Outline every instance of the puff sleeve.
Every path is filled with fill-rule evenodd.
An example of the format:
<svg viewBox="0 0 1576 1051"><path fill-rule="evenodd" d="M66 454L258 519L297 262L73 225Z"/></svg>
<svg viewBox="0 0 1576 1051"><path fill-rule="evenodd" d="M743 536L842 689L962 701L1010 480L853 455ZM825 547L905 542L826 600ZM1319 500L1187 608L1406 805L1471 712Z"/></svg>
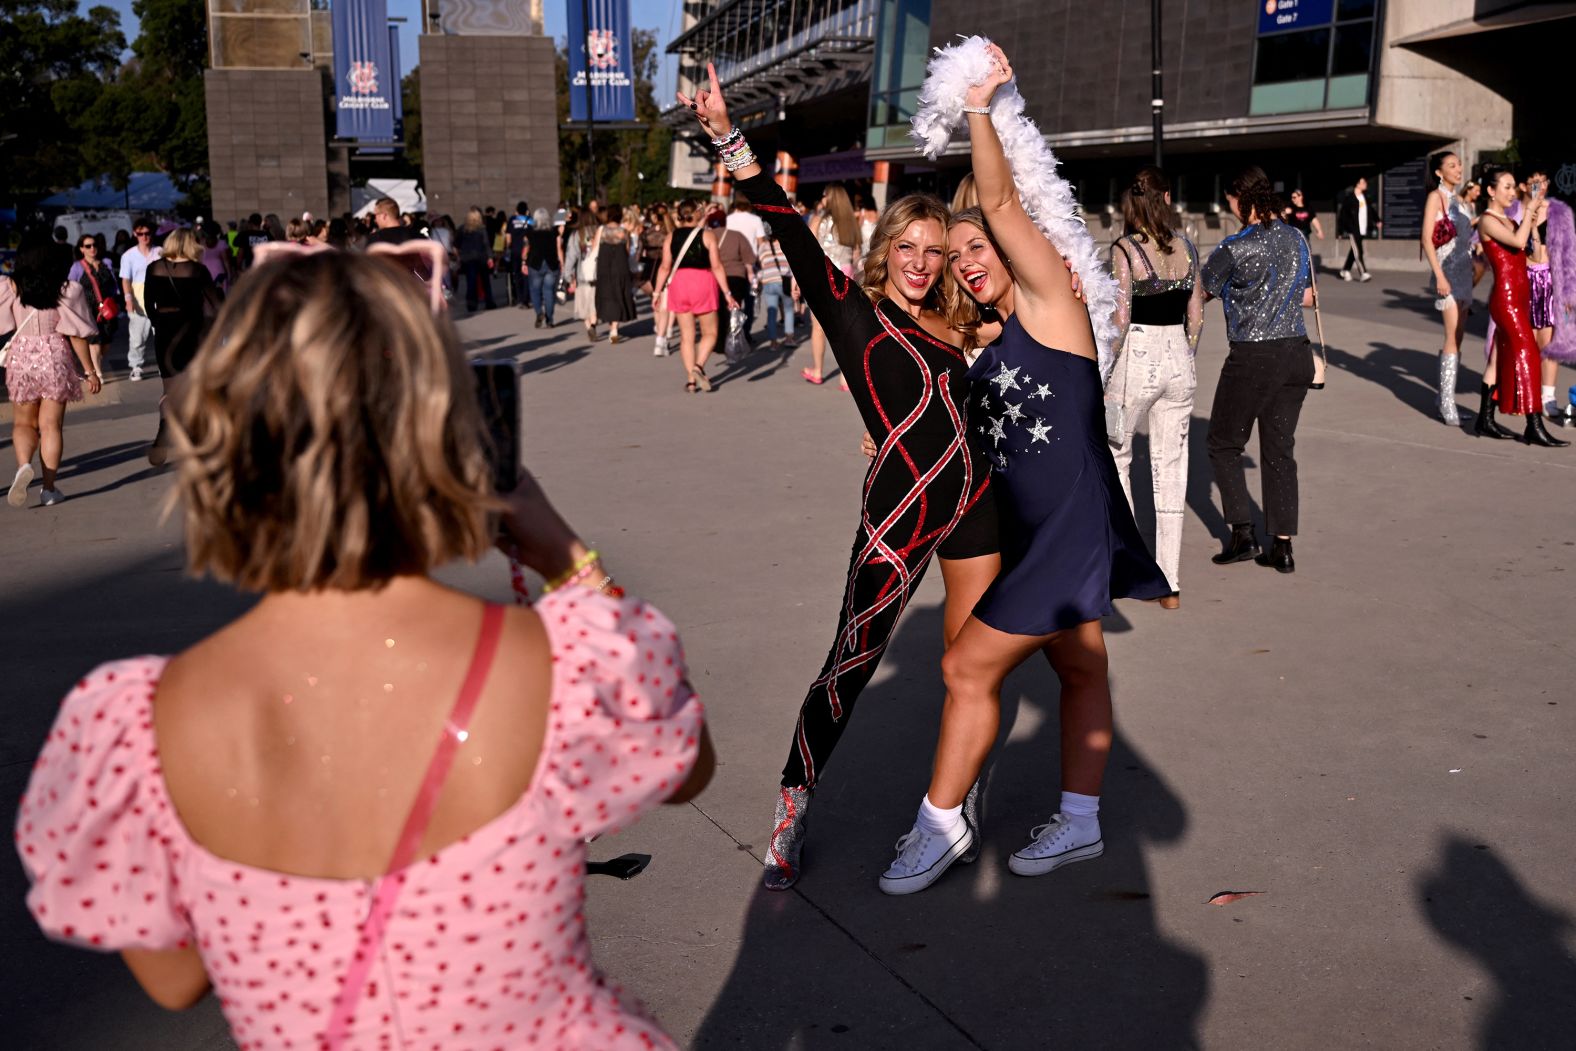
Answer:
<svg viewBox="0 0 1576 1051"><path fill-rule="evenodd" d="M67 695L33 770L17 819L16 844L31 884L26 903L44 933L53 939L102 950L179 948L188 945L193 933L186 913L176 899L168 805L152 780L159 776L151 722L151 705L157 662L146 660L109 663L95 670Z"/></svg>
<svg viewBox="0 0 1576 1051"><path fill-rule="evenodd" d="M540 797L548 824L566 838L582 839L617 829L670 796L685 782L697 759L704 712L688 681L682 646L673 624L656 609L635 598L613 599L584 588L567 588L547 595L536 605L551 639L554 671L553 703L540 780Z"/></svg>
<svg viewBox="0 0 1576 1051"><path fill-rule="evenodd" d="M55 330L62 335L83 338L98 338L98 328L87 300L85 291L79 283L71 282L66 285L61 301Z"/></svg>

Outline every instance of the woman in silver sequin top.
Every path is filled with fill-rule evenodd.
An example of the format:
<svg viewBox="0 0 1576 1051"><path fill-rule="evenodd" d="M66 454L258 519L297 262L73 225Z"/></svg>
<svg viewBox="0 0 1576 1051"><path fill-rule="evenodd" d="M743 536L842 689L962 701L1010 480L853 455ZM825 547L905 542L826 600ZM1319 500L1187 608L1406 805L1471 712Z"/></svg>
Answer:
<svg viewBox="0 0 1576 1051"><path fill-rule="evenodd" d="M1176 229L1169 182L1159 167L1143 166L1121 198L1125 233L1112 247L1111 264L1120 290L1116 320L1122 335L1121 347L1106 389L1106 399L1122 405L1123 434L1113 453L1128 505L1133 506L1130 478L1134 431L1141 419L1147 418L1155 517L1155 556L1173 592L1159 600L1164 609L1179 609L1179 562L1188 473L1188 433L1197 381L1194 354L1202 327L1204 296L1196 247Z"/></svg>
<svg viewBox="0 0 1576 1051"><path fill-rule="evenodd" d="M1471 217L1455 191L1463 177L1463 163L1453 151L1442 151L1431 156L1430 167L1438 181L1426 202L1420 237L1422 251L1432 270L1432 288L1436 295L1435 308L1441 312L1444 329L1444 339L1439 361L1439 393L1438 410L1443 421L1452 426L1460 423L1455 397L1461 339L1473 292L1473 264L1471 256L1473 225ZM1436 246L1434 237L1448 235L1452 225L1455 233Z"/></svg>

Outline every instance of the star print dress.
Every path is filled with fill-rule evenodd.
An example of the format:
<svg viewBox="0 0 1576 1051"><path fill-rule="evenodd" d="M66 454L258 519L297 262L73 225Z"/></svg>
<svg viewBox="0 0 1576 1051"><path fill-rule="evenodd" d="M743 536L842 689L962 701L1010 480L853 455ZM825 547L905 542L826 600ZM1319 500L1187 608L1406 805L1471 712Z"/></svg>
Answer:
<svg viewBox="0 0 1576 1051"><path fill-rule="evenodd" d="M1008 319L1000 338L985 348L970 369L973 437L990 458L1001 523L1003 570L973 610L978 619L1000 631L1021 635L1044 635L1109 615L1115 598L1157 599L1170 593L1169 584L1144 543L1122 490L1113 455L1106 440L1099 371L1093 360L1039 344L1014 316Z"/></svg>

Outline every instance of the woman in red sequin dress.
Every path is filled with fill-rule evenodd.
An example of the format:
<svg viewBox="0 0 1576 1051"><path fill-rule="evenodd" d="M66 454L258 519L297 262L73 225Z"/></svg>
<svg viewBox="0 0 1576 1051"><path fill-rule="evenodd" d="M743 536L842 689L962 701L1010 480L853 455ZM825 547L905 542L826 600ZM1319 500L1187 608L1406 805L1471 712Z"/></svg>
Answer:
<svg viewBox="0 0 1576 1051"><path fill-rule="evenodd" d="M1496 399L1503 413L1527 416L1524 439L1528 444L1552 447L1571 444L1550 435L1544 424L1541 394L1541 356L1530 319L1530 290L1525 249L1535 227L1546 217L1547 200L1541 197L1523 210L1520 224L1513 224L1504 212L1518 194L1515 176L1507 169L1492 169L1484 177L1490 204L1479 225L1482 244L1496 276L1488 307L1496 327L1497 375Z"/></svg>

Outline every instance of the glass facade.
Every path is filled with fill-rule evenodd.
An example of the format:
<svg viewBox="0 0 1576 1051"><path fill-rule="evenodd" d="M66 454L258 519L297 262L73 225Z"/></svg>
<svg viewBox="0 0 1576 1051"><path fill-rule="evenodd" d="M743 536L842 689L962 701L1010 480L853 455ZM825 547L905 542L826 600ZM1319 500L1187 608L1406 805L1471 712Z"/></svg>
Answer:
<svg viewBox="0 0 1576 1051"><path fill-rule="evenodd" d="M923 82L929 55L931 0L879 0L875 61L871 85L871 107L866 149L908 144L909 121L917 110L919 92Z"/></svg>
<svg viewBox="0 0 1576 1051"><path fill-rule="evenodd" d="M1364 107L1368 104L1370 76L1373 66L1378 0L1264 0L1256 49L1249 115L1262 115Z"/></svg>

